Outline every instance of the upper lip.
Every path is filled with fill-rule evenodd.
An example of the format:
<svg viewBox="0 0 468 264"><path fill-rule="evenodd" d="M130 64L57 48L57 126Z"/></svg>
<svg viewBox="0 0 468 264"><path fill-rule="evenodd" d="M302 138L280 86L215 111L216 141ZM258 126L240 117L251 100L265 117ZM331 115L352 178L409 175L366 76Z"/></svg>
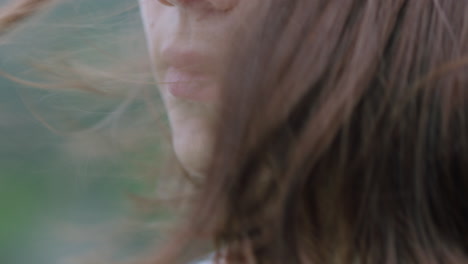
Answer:
<svg viewBox="0 0 468 264"><path fill-rule="evenodd" d="M180 48L173 46L163 50L161 54L161 58L168 66L176 68L183 71L198 73L203 72L207 65L209 65L210 57L203 54L192 49Z"/></svg>
<svg viewBox="0 0 468 264"><path fill-rule="evenodd" d="M216 69L214 64L216 57L212 54L199 52L199 51L192 48L187 49L179 48L175 48L178 46L172 46L169 48L163 49L160 55L163 63L162 70L163 70L162 81L170 83L177 82L177 78L184 75L182 82L188 81L192 83L196 80L197 85L188 87L198 87L194 90L184 95L186 99L190 99L196 101L211 101L215 98L216 92L211 84L216 82ZM176 78L172 74L177 73ZM178 87L176 85L172 87Z"/></svg>

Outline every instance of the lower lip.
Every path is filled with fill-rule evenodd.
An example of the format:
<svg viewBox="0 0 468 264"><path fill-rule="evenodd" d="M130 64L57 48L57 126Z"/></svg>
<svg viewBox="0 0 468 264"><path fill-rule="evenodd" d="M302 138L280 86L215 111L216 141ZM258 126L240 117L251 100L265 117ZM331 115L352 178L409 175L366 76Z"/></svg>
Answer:
<svg viewBox="0 0 468 264"><path fill-rule="evenodd" d="M185 72L172 67L167 70L164 80L164 84L169 93L176 97L193 101L210 101L212 98L212 94L210 90L207 86L208 80L205 76L186 72Z"/></svg>

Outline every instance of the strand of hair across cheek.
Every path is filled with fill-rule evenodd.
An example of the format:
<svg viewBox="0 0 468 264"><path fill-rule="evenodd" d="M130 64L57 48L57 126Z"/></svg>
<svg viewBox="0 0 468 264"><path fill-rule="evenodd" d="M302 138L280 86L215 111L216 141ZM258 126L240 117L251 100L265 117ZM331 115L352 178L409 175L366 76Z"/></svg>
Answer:
<svg viewBox="0 0 468 264"><path fill-rule="evenodd" d="M56 0L22 0L20 1L13 1L9 3L4 7L0 8L0 36L7 32L13 27L33 15L38 11L48 4L49 4Z"/></svg>

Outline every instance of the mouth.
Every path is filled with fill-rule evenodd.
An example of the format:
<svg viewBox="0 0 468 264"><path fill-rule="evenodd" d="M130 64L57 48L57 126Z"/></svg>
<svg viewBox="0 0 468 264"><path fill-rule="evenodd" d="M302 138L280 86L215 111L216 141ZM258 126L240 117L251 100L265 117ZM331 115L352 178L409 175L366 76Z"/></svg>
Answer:
<svg viewBox="0 0 468 264"><path fill-rule="evenodd" d="M163 88L167 90L167 92L177 98L193 101L204 102L210 102L215 100L216 87L213 74L209 74L211 71L209 66L213 64L213 58L190 50L177 48L174 46L163 50L161 57L167 66L166 72L163 77Z"/></svg>
<svg viewBox="0 0 468 264"><path fill-rule="evenodd" d="M210 79L205 75L184 71L180 69L173 67L169 67L165 74L164 83L163 83L165 88L169 93L175 97L192 101L209 102L213 100L213 91L212 86L210 83Z"/></svg>

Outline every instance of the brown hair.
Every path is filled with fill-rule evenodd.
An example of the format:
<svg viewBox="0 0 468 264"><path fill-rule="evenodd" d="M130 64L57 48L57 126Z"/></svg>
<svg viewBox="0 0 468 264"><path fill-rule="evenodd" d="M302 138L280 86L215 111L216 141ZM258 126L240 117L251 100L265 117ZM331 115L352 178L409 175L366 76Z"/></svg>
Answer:
<svg viewBox="0 0 468 264"><path fill-rule="evenodd" d="M165 264L168 256L173 260L191 242L201 239L215 240L218 256L230 263L465 263L468 257L468 133L468 2L464 0L269 0L269 8L248 23L249 32L238 32L238 40L225 77L222 118L218 128L215 152L211 167L193 202L187 223L160 259ZM14 1L12 8L1 9L0 30L5 30L32 14L36 8L50 1Z"/></svg>
<svg viewBox="0 0 468 264"><path fill-rule="evenodd" d="M264 18L250 21L249 32L241 32L225 77L223 105L212 166L193 206L184 239L213 238L222 258L230 263L466 263L468 257L468 0L402 0L382 1L348 0L272 0Z"/></svg>

